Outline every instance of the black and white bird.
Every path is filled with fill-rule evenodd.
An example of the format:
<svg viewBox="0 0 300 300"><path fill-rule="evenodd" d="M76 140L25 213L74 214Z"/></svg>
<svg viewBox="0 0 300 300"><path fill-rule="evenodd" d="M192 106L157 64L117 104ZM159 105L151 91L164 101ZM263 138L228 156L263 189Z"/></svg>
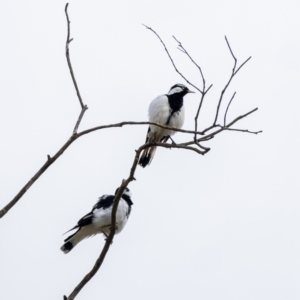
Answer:
<svg viewBox="0 0 300 300"><path fill-rule="evenodd" d="M181 84L175 84L170 90L167 94L159 96L153 100L150 104L148 112L150 122L154 122L163 125L165 125L179 129L183 126L185 115L185 111L183 98L187 93L195 93L188 89L185 85ZM147 134L146 139L146 143L153 143L157 142L166 143L170 137L170 136L175 134L176 132L166 129L161 128L154 125L150 125ZM147 148L142 152L139 164L144 167L150 164L154 156L156 149L155 144L154 146Z"/></svg>
<svg viewBox="0 0 300 300"><path fill-rule="evenodd" d="M68 231L67 232L77 229L77 231L64 240L64 245L60 249L65 253L69 252L80 242L85 238L90 237L99 233L103 233L106 237L109 235L111 223L111 217L112 209L115 197L118 191L118 188L114 195L103 195L93 207L91 212L87 214L78 221L77 225ZM132 194L131 194L130 190L126 187L120 200L117 211L116 216L116 234L122 231L126 224L130 214L133 203L131 199Z"/></svg>

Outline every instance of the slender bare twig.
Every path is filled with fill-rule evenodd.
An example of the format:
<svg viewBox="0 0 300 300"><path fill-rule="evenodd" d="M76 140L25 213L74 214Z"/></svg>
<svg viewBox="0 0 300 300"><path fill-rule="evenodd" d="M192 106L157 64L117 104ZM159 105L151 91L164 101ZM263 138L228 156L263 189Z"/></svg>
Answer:
<svg viewBox="0 0 300 300"><path fill-rule="evenodd" d="M158 38L164 47L165 50L175 70L185 81L196 89L201 93L201 90L195 85L190 82L177 68L167 48L165 44L157 33L150 27L146 25L142 24L144 26L155 34Z"/></svg>
<svg viewBox="0 0 300 300"><path fill-rule="evenodd" d="M79 101L81 107L81 111L73 131L73 134L76 134L84 114L88 108L87 105L84 105L83 102L77 83L73 69L71 62L69 49L69 45L73 39L70 39L70 21L68 13L68 4L69 6L68 2L65 7L65 12L67 23L67 33L66 46L66 50L65 52L68 65L71 76Z"/></svg>
<svg viewBox="0 0 300 300"><path fill-rule="evenodd" d="M200 131L197 131L181 129L176 128L165 125L162 125L158 123L150 122L139 122L129 121L125 121L123 122L117 123L99 126L85 130L77 134L80 136L87 134L94 131L108 128L117 127L122 127L126 125L153 125L166 129L170 129L174 131L179 132L191 134L197 134L202 135L204 134Z"/></svg>
<svg viewBox="0 0 300 300"><path fill-rule="evenodd" d="M227 113L232 101L234 98L236 94L236 93L235 91L229 102L226 109L224 116L224 126L226 126L226 121Z"/></svg>
<svg viewBox="0 0 300 300"><path fill-rule="evenodd" d="M201 95L201 97L197 111L194 119L195 125L195 131L197 132L198 130L198 120L203 101L205 96L212 86L212 83L206 91L205 80L204 75L200 66L200 65L197 64L187 51L179 40L174 36L173 37L178 44L178 49L188 56L188 57L197 68L199 70L202 80L202 90L200 91ZM209 148L207 148L201 145L197 142L197 134L196 132L194 135L194 140L196 145L207 152L211 149Z"/></svg>
<svg viewBox="0 0 300 300"><path fill-rule="evenodd" d="M234 60L234 64L231 75L227 83L221 93L217 107L215 118L213 124L215 125L217 121L221 104L223 97L226 91L232 80L237 73L251 58L252 57L250 57L242 63L240 67L236 70L237 60L233 53L233 52L228 41L226 35L225 38L227 45Z"/></svg>
<svg viewBox="0 0 300 300"><path fill-rule="evenodd" d="M200 91L201 95L201 97L197 111L194 119L195 125L195 131L197 131L198 127L198 119L199 115L202 105L204 98L207 92L212 86L211 84L207 91L204 89L206 88L205 83L205 79L201 68L193 59L189 54L180 41L174 36L173 37L178 44L178 49L188 56L188 57L192 62L198 69L200 73L202 80L202 90ZM197 142L197 135L195 132L194 139L195 143L201 148L203 149L201 145Z"/></svg>
<svg viewBox="0 0 300 300"><path fill-rule="evenodd" d="M84 106L81 111L75 126L73 132L73 134L76 134L81 121L85 112L88 108L87 105L84 105Z"/></svg>
<svg viewBox="0 0 300 300"><path fill-rule="evenodd" d="M237 60L234 54L233 53L233 52L226 36L225 35L225 39L228 47L234 60L234 65L232 73L233 72L234 73L236 67L237 61Z"/></svg>
<svg viewBox="0 0 300 300"><path fill-rule="evenodd" d="M226 130L229 130L230 127L237 122L242 119L253 113L259 109L257 108L256 108L244 114L239 116L232 121L227 125L225 127L220 125L215 125L211 126L202 132L217 128L221 128L217 130L200 138L197 139L198 142L201 142L206 141L212 138L218 134ZM187 146L195 144L195 141L189 141L191 142L186 142L178 145ZM262 132L260 131L261 132L256 132L258 133Z"/></svg>
<svg viewBox="0 0 300 300"><path fill-rule="evenodd" d="M253 134L258 134L263 132L262 130L258 131L251 131L244 129L238 129L230 128L226 128L226 130L231 131L243 132Z"/></svg>
<svg viewBox="0 0 300 300"><path fill-rule="evenodd" d="M173 37L178 44L178 49L182 52L188 56L188 57L192 62L198 69L200 73L202 80L202 90L200 89L196 86L188 81L184 75L178 70L166 46L156 31L155 31L151 28L145 25L144 25L147 29L151 30L158 38L163 45L165 50L167 53L177 73L181 75L181 77L185 79L186 81L187 82L200 92L201 96L201 97L194 121L195 123L195 128L194 141L196 145L206 153L211 149L200 145L201 144L197 141L198 121L198 120L203 101L206 94L210 89L212 87L212 83L206 91L205 83L205 79L201 68L194 60L187 51L179 40L174 36Z"/></svg>
<svg viewBox="0 0 300 300"><path fill-rule="evenodd" d="M75 88L80 104L82 109L84 109L84 106L80 93L75 77L70 59L69 49L69 45L73 39L70 39L70 22L67 9L69 4L68 2L65 7L65 11L67 22L67 27L68 27L67 31L66 50L66 56L68 65L70 72Z"/></svg>
<svg viewBox="0 0 300 300"><path fill-rule="evenodd" d="M202 80L202 90L200 92L201 94L205 93L205 79L201 68L193 59L189 54L185 48L183 46L181 42L177 39L176 38L174 35L173 37L178 44L178 49L188 56L193 63L198 69L200 73Z"/></svg>

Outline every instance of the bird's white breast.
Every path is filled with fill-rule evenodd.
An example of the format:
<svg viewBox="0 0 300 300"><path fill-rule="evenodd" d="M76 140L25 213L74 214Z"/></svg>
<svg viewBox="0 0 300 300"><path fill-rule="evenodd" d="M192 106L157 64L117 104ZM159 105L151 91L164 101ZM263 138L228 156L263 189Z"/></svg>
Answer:
<svg viewBox="0 0 300 300"><path fill-rule="evenodd" d="M111 207L104 209L103 208L95 210L94 213L93 224L97 229L101 231L102 230L107 233L109 233L109 230L111 222L111 218L112 206ZM123 229L126 224L127 220L127 216L126 215L128 208L128 204L122 199L121 198L118 207L116 216L116 220L117 228L116 233L118 233Z"/></svg>
<svg viewBox="0 0 300 300"><path fill-rule="evenodd" d="M165 95L161 95L154 99L150 104L148 113L149 115L149 121L161 124L165 126L172 111L169 104L168 97ZM181 109L173 114L167 126L178 128L182 128L184 121L185 111L184 104ZM160 140L160 138L164 136L172 135L176 132L166 129L160 128L154 125L150 125L150 135L156 134L156 140Z"/></svg>

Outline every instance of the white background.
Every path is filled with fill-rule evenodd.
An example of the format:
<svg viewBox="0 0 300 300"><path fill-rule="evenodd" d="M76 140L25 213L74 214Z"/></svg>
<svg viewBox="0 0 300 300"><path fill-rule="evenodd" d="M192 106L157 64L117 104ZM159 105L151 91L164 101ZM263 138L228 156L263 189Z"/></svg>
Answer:
<svg viewBox="0 0 300 300"><path fill-rule="evenodd" d="M299 0L259 1L168 1L164 0L132 1L71 1L69 9L72 42L70 46L72 63L84 102L89 106L79 130L120 121L146 121L149 102L158 95L166 93L172 85L178 82L185 83L174 70L159 40L142 23L152 26L163 38L181 71L194 83L202 86L198 71L176 47L172 34L178 38L202 67L208 84L213 83L200 116L200 128L211 124L220 92L229 77L233 62L224 39L226 34L240 64L251 55L251 59L234 80L224 100L223 111L233 92L238 91L228 115L228 121L258 106L259 111L239 123L236 127L264 131L259 135L231 132L223 133L205 144L212 149L204 158L191 151L159 149L151 166L136 172L137 181L130 184L134 203L131 217L124 231L116 237L102 268L80 293L77 299L182 299L229 300L252 299L259 300L300 299L299 183L299 147L300 5ZM100 235L84 241L66 256L59 249L63 242L63 233L75 225L78 219L88 212L100 195L113 192L128 175L136 149L144 142L147 126L132 126L95 132L79 139L48 170L0 222L0 298L5 300L20 299L59 299L69 294L93 265L105 242ZM16 1L1 1L0 8L0 123L1 137L0 160L0 206L5 206L45 162L47 154L53 156L71 134L80 110L65 58L66 24L63 1ZM185 129L193 129L193 120L200 96L195 94L185 96L186 114ZM177 132L175 142L187 141L191 137Z"/></svg>

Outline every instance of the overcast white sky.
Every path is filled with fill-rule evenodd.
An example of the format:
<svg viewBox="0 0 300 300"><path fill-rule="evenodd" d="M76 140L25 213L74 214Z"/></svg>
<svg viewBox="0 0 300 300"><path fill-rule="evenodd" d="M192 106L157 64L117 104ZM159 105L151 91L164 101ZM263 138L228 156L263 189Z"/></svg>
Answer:
<svg viewBox="0 0 300 300"><path fill-rule="evenodd" d="M76 299L121 299L142 300L162 299L249 300L284 299L295 300L300 298L300 262L299 147L300 5L299 0L259 1L164 1L70 1L71 35L74 39L70 47L72 62L84 102L89 106L80 129L127 120L146 121L149 102L158 95L165 93L175 82L185 83L174 70L157 38L143 27L142 23L152 26L165 41L181 71L195 84L201 84L198 72L183 54L177 50L172 34L178 38L202 67L208 84L213 83L200 116L200 128L210 125L219 93L228 79L233 62L224 39L226 34L240 63L251 55L252 59L234 80L224 101L228 101L233 92L238 91L228 115L228 120L259 106L259 111L237 124L239 128L265 131L258 136L231 132L221 134L206 144L212 149L204 158L190 151L159 149L151 166L145 169L137 168L136 181L131 184L134 204L131 217L123 233L116 237L102 268ZM68 295L93 265L105 241L99 236L86 240L66 256L59 250L64 238L62 234L74 225L81 216L89 211L99 196L114 192L123 178L127 177L136 149L144 142L147 126L136 126L95 132L76 141L32 187L21 200L0 222L0 298L5 300L24 299L61 299L64 294ZM80 109L64 55L66 24L63 1L16 1L0 1L0 119L1 137L0 160L0 204L2 208L36 172L46 160L47 154L53 155L70 136ZM199 99L198 94L186 96L186 129L192 129L194 115ZM189 137L179 133L175 137L176 142L185 141Z"/></svg>

